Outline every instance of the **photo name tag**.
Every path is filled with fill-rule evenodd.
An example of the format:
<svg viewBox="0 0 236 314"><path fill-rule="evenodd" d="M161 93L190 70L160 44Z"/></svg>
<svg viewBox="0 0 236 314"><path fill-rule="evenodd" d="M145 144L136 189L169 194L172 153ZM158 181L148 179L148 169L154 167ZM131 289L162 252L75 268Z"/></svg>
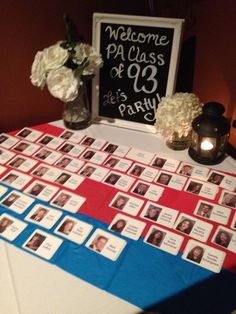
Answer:
<svg viewBox="0 0 236 314"><path fill-rule="evenodd" d="M78 159L72 157L66 156L62 156L55 164L55 166L75 173L76 172L84 165L84 162Z"/></svg>
<svg viewBox="0 0 236 314"><path fill-rule="evenodd" d="M156 179L155 180L156 183L159 184L164 185L177 190L181 191L187 179L186 177L168 172L160 171L158 174Z"/></svg>
<svg viewBox="0 0 236 314"><path fill-rule="evenodd" d="M82 141L81 140L81 145L88 146L92 148L94 148L98 150L102 148L107 142L106 140L100 139L96 139L92 137L88 136Z"/></svg>
<svg viewBox="0 0 236 314"><path fill-rule="evenodd" d="M70 131L65 129L66 130L63 130L61 134L60 133L59 137L65 140L71 140L69 141L77 144L85 137L85 134L77 132Z"/></svg>
<svg viewBox="0 0 236 314"><path fill-rule="evenodd" d="M208 176L207 181L213 184L217 185L222 188L225 189L229 190L234 192L236 187L236 177L235 177L221 173L222 172L211 171Z"/></svg>
<svg viewBox="0 0 236 314"><path fill-rule="evenodd" d="M26 127L24 128L16 134L16 136L26 140L32 142L36 141L43 133L44 132L39 131L29 128Z"/></svg>
<svg viewBox="0 0 236 314"><path fill-rule="evenodd" d="M184 234L188 235L193 238L199 240L203 242L206 242L208 238L213 227L214 226L206 222L195 218L186 214L180 214L175 224L174 229Z"/></svg>
<svg viewBox="0 0 236 314"><path fill-rule="evenodd" d="M90 163L86 163L86 165L81 169L82 170L78 173L83 176L99 182L103 180L105 176L109 173L109 169L104 168Z"/></svg>
<svg viewBox="0 0 236 314"><path fill-rule="evenodd" d="M145 166L141 164L137 163L135 163L129 171L128 174L139 178L143 180L145 180L149 182L152 182L157 175L159 171L160 170L155 169L151 167Z"/></svg>
<svg viewBox="0 0 236 314"><path fill-rule="evenodd" d="M200 200L197 205L195 209L194 214L207 219L217 222L221 224L227 224L230 216L231 210L228 208L211 203L204 201Z"/></svg>
<svg viewBox="0 0 236 314"><path fill-rule="evenodd" d="M24 172L27 172L33 168L38 162L36 160L29 158L28 158L24 156L17 155L14 159L10 161L7 165L11 167L16 168Z"/></svg>
<svg viewBox="0 0 236 314"><path fill-rule="evenodd" d="M86 247L95 252L113 261L116 261L120 255L126 245L126 241L120 238L115 236L112 234L101 229L96 229L92 236L91 237L86 243Z"/></svg>
<svg viewBox="0 0 236 314"><path fill-rule="evenodd" d="M25 155L31 156L33 154L40 148L40 145L26 141L23 141L23 140L19 142L13 147L12 148L13 150L19 153L23 153Z"/></svg>
<svg viewBox="0 0 236 314"><path fill-rule="evenodd" d="M9 171L1 180L2 183L9 185L15 188L20 190L21 189L32 180L31 176L27 175L17 171L13 170Z"/></svg>
<svg viewBox="0 0 236 314"><path fill-rule="evenodd" d="M64 139L57 137L54 136L50 134L45 134L36 142L41 145L46 146L51 149L53 149L53 150L58 148L64 141Z"/></svg>
<svg viewBox="0 0 236 314"><path fill-rule="evenodd" d="M234 253L236 253L236 232L228 228L222 226L218 226L218 227L215 233L212 238L212 243L213 243L221 247L233 252Z"/></svg>
<svg viewBox="0 0 236 314"><path fill-rule="evenodd" d="M37 224L45 228L49 229L53 227L53 226L58 220L61 217L62 213L61 211L45 206L42 204L39 204L35 205L25 218L25 220L35 224Z"/></svg>
<svg viewBox="0 0 236 314"><path fill-rule="evenodd" d="M58 187L48 184L42 181L36 180L28 186L24 191L24 192L33 196L41 200L46 201L50 201L50 200L55 194L59 189Z"/></svg>
<svg viewBox="0 0 236 314"><path fill-rule="evenodd" d="M80 184L84 181L84 177L71 173L63 171L63 172L60 171L59 175L55 178L54 183L58 184L73 190L77 189Z"/></svg>
<svg viewBox="0 0 236 314"><path fill-rule="evenodd" d="M59 238L47 233L42 231L43 230L36 229L30 236L23 245L22 247L27 250L46 259L47 260L51 259L52 257L59 248L63 241Z"/></svg>
<svg viewBox="0 0 236 314"><path fill-rule="evenodd" d="M145 164L149 164L153 158L155 154L151 153L135 148L131 148L127 154L126 153L126 158L128 158Z"/></svg>
<svg viewBox="0 0 236 314"><path fill-rule="evenodd" d="M174 209L163 206L156 203L151 203L153 202L148 201L145 206L140 216L143 218L153 222L154 223L155 222L162 225L167 227L172 228L179 212L179 211Z"/></svg>
<svg viewBox="0 0 236 314"><path fill-rule="evenodd" d="M142 196L150 200L154 201L158 201L162 194L164 190L164 188L156 185L141 181L137 181L136 185L134 187L131 192L137 195Z"/></svg>
<svg viewBox="0 0 236 314"><path fill-rule="evenodd" d="M49 164L54 164L62 155L61 153L51 150L47 148L41 148L37 153L33 155L33 157L43 161Z"/></svg>
<svg viewBox="0 0 236 314"><path fill-rule="evenodd" d="M8 149L9 148L10 148L18 142L19 142L19 139L17 138L4 133L1 133L0 136L0 146L1 146Z"/></svg>
<svg viewBox="0 0 236 314"><path fill-rule="evenodd" d="M17 191L12 191L1 201L1 205L2 205L19 214L22 214L28 207L32 205L35 200L33 198L22 193Z"/></svg>
<svg viewBox="0 0 236 314"><path fill-rule="evenodd" d="M25 229L27 225L26 223L19 220L14 217L5 213L0 216L0 235L10 241L11 241L15 240L18 235Z"/></svg>
<svg viewBox="0 0 236 314"><path fill-rule="evenodd" d="M132 178L129 176L116 172L110 172L105 178L103 181L103 183L107 184L123 191L128 191L130 187L136 179Z"/></svg>
<svg viewBox="0 0 236 314"><path fill-rule="evenodd" d="M207 198L211 199L215 199L216 195L218 192L219 188L215 185L208 183L203 183L205 182L190 179L189 180L185 188L183 189L187 192L197 195Z"/></svg>
<svg viewBox="0 0 236 314"><path fill-rule="evenodd" d="M182 256L183 259L194 264L202 267L214 272L219 273L221 269L226 255L225 252L216 249L198 242L193 240L189 240Z"/></svg>
<svg viewBox="0 0 236 314"><path fill-rule="evenodd" d="M109 227L109 230L113 231L131 239L135 240L139 239L146 225L145 223L121 214L117 214L111 223Z"/></svg>
<svg viewBox="0 0 236 314"><path fill-rule="evenodd" d="M85 240L93 228L93 226L92 225L70 216L65 216L61 223L60 224L56 229L54 232L59 235L63 237L78 244L82 244Z"/></svg>
<svg viewBox="0 0 236 314"><path fill-rule="evenodd" d="M66 142L60 147L59 147L58 151L62 152L74 157L78 157L81 153L85 151L85 147L76 144L71 142Z"/></svg>
<svg viewBox="0 0 236 314"><path fill-rule="evenodd" d="M114 170L118 170L122 172L126 172L130 167L132 165L132 161L127 159L123 159L115 157L111 157L106 160L108 161L105 161L104 166L114 169Z"/></svg>
<svg viewBox="0 0 236 314"><path fill-rule="evenodd" d="M182 174L180 175L190 176L193 178L199 179L204 181L206 178L209 172L209 168L186 163L184 162L183 161L177 171L177 173Z"/></svg>
<svg viewBox="0 0 236 314"><path fill-rule="evenodd" d="M120 157L124 157L126 155L130 148L126 146L121 145L112 143L109 142L105 147L103 150L103 151Z"/></svg>
<svg viewBox="0 0 236 314"><path fill-rule="evenodd" d="M141 208L144 203L144 201L138 198L133 197L127 194L121 193L120 192L116 194L116 195L112 200L109 206L118 210L123 210L121 211L129 214L135 216L137 215Z"/></svg>
<svg viewBox="0 0 236 314"><path fill-rule="evenodd" d="M89 161L100 165L104 162L108 155L107 153L98 151L91 149L87 149L80 157L81 159Z"/></svg>
<svg viewBox="0 0 236 314"><path fill-rule="evenodd" d="M55 167L52 167L46 164L42 164L44 163L41 164L30 173L35 176L51 182L58 176L61 171L61 170Z"/></svg>
<svg viewBox="0 0 236 314"><path fill-rule="evenodd" d="M224 206L230 207L231 208L236 209L236 193L230 192L232 191L223 190L221 194L219 199L219 203L223 205Z"/></svg>
<svg viewBox="0 0 236 314"><path fill-rule="evenodd" d="M12 152L2 148L0 148L0 164L4 164L6 163L16 155L16 154Z"/></svg>
<svg viewBox="0 0 236 314"><path fill-rule="evenodd" d="M53 199L50 203L52 205L63 209L73 213L76 213L86 200L85 198L76 194L71 193L66 190L60 190L59 192Z"/></svg>
<svg viewBox="0 0 236 314"><path fill-rule="evenodd" d="M157 155L156 154L151 162L151 166L156 168L160 168L164 170L168 170L174 172L175 172L178 167L180 162L177 160L171 159L163 156Z"/></svg>
<svg viewBox="0 0 236 314"><path fill-rule="evenodd" d="M155 226L151 226L147 234L144 239L144 242L158 249L160 249L173 255L177 255L179 251L181 245L183 241L184 237L171 232L162 228Z"/></svg>

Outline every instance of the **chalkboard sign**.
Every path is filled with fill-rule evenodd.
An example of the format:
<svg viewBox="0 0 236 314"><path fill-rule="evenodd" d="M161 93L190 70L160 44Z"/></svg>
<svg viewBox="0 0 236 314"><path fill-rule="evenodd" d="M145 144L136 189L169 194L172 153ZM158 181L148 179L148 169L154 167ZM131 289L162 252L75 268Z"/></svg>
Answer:
<svg viewBox="0 0 236 314"><path fill-rule="evenodd" d="M184 21L180 19L172 19L109 14L95 13L93 17L93 45L101 54L104 62L103 66L93 82L93 92L92 105L93 119L105 123L114 123L115 125L145 131L155 132L155 114L158 104L163 96L170 95L174 92L182 27Z"/></svg>

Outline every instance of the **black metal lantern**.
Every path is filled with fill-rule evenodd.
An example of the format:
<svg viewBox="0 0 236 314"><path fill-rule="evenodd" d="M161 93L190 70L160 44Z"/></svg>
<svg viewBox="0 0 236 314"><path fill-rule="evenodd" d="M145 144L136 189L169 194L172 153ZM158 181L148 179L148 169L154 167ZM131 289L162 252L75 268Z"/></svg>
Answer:
<svg viewBox="0 0 236 314"><path fill-rule="evenodd" d="M223 115L225 109L223 105L219 103L215 102L208 102L203 107L203 113L194 119L192 123L192 139L191 144L189 150L189 154L192 159L202 164L211 165L220 163L224 158L229 136L230 125L226 118Z"/></svg>

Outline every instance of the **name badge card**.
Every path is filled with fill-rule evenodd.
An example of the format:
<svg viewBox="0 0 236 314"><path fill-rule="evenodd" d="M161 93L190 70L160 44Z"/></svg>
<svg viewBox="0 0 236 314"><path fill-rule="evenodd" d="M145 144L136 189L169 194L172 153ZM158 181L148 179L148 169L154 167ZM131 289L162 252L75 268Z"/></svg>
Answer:
<svg viewBox="0 0 236 314"><path fill-rule="evenodd" d="M194 263L196 265L200 266L209 270L216 273L219 273L221 269L226 255L225 252L216 249L198 242L193 240L189 240L183 253L182 258L188 262Z"/></svg>
<svg viewBox="0 0 236 314"><path fill-rule="evenodd" d="M160 171L158 174L156 180L154 181L158 184L164 185L177 190L181 191L187 179L186 177L168 172Z"/></svg>
<svg viewBox="0 0 236 314"><path fill-rule="evenodd" d="M231 228L236 230L236 214L235 212L230 228L231 226Z"/></svg>
<svg viewBox="0 0 236 314"><path fill-rule="evenodd" d="M42 231L43 230L36 229L30 236L23 245L22 247L29 251L46 259L47 260L51 259L52 257L59 248L63 241L63 240L52 235Z"/></svg>
<svg viewBox="0 0 236 314"><path fill-rule="evenodd" d="M33 168L38 162L36 160L22 156L18 155L11 161L7 164L7 165L20 170L24 172L27 172Z"/></svg>
<svg viewBox="0 0 236 314"><path fill-rule="evenodd" d="M117 214L111 223L109 227L109 230L116 232L120 234L133 240L138 240L140 237L146 225L145 223L121 214Z"/></svg>
<svg viewBox="0 0 236 314"><path fill-rule="evenodd" d="M110 157L104 164L104 166L117 170L122 172L126 172L130 167L132 165L132 161L127 159L122 159L115 157Z"/></svg>
<svg viewBox="0 0 236 314"><path fill-rule="evenodd" d="M2 197L8 190L8 188L4 186L2 186L0 184L0 197Z"/></svg>
<svg viewBox="0 0 236 314"><path fill-rule="evenodd" d="M225 206L236 209L236 193L231 192L226 190L223 190L219 199L219 203L223 205L224 206Z"/></svg>
<svg viewBox="0 0 236 314"><path fill-rule="evenodd" d="M235 177L218 172L215 171L211 171L207 179L207 181L214 184L219 186L224 189L227 189L234 192L236 187L236 177Z"/></svg>
<svg viewBox="0 0 236 314"><path fill-rule="evenodd" d="M219 189L218 187L214 185L209 183L205 183L201 181L193 180L189 180L184 190L187 192L207 198L211 199L215 199L216 195L217 194Z"/></svg>
<svg viewBox="0 0 236 314"><path fill-rule="evenodd" d="M54 182L58 184L62 185L65 187L69 188L73 190L77 189L80 184L84 181L84 177L82 177L82 176L67 172L60 172L58 176L55 178Z"/></svg>
<svg viewBox="0 0 236 314"><path fill-rule="evenodd" d="M221 224L227 224L230 216L231 210L228 208L211 203L204 201L200 200L197 205L195 209L194 214L207 219L217 222Z"/></svg>
<svg viewBox="0 0 236 314"><path fill-rule="evenodd" d="M12 191L1 201L1 205L5 206L6 207L19 214L22 214L27 208L33 204L34 200L33 198L26 195L20 192L16 191Z"/></svg>
<svg viewBox="0 0 236 314"><path fill-rule="evenodd" d="M152 182L157 175L159 171L160 170L155 169L151 167L145 166L141 164L137 163L135 163L129 171L128 174L133 176L138 177L143 180L145 180L149 182Z"/></svg>
<svg viewBox="0 0 236 314"><path fill-rule="evenodd" d="M236 253L236 232L228 228L222 226L218 226L218 227L213 237L212 238L212 243L213 243L234 253Z"/></svg>
<svg viewBox="0 0 236 314"><path fill-rule="evenodd" d="M177 171L177 173L182 174L180 175L191 176L192 178L196 178L204 181L206 178L209 172L209 168L205 167L203 167L187 163L184 162L183 161Z"/></svg>
<svg viewBox="0 0 236 314"><path fill-rule="evenodd" d="M171 208L165 207L161 205L148 201L145 206L140 216L143 218L153 222L155 222L162 225L167 227L172 228L178 215L179 211Z"/></svg>
<svg viewBox="0 0 236 314"><path fill-rule="evenodd" d="M206 222L195 218L186 214L180 214L175 224L174 228L178 231L187 235L188 235L193 238L199 240L203 242L206 242L208 238L213 227L214 226Z"/></svg>
<svg viewBox="0 0 236 314"><path fill-rule="evenodd" d="M71 131L64 129L66 130L63 130L59 137L65 140L71 140L69 141L77 144L85 137L85 134Z"/></svg>
<svg viewBox="0 0 236 314"><path fill-rule="evenodd" d="M2 148L0 148L0 164L4 164L8 162L11 158L13 158L16 154L12 152Z"/></svg>
<svg viewBox="0 0 236 314"><path fill-rule="evenodd" d="M118 210L122 210L122 212L124 212L134 216L136 216L140 210L144 203L144 201L138 198L133 197L127 194L121 193L117 193L115 197L114 197L109 205L109 206Z"/></svg>
<svg viewBox="0 0 236 314"><path fill-rule="evenodd" d="M34 155L32 156L34 157L45 162L49 164L54 164L62 155L61 153L51 150L50 150L46 148L42 148Z"/></svg>
<svg viewBox="0 0 236 314"><path fill-rule="evenodd" d="M10 148L14 145L19 141L19 139L4 133L1 133L0 136L0 146L1 146L8 149L9 148Z"/></svg>
<svg viewBox="0 0 236 314"><path fill-rule="evenodd" d="M103 181L103 183L113 186L118 189L122 190L123 191L128 191L130 187L133 183L135 179L123 174L121 174L117 172L110 172L105 178Z"/></svg>
<svg viewBox="0 0 236 314"><path fill-rule="evenodd" d="M59 151L67 154L74 157L78 157L85 149L85 147L76 144L71 142L66 142L57 150Z"/></svg>
<svg viewBox="0 0 236 314"><path fill-rule="evenodd" d="M92 236L88 241L86 244L86 247L103 256L114 261L116 261L120 255L126 245L126 241L120 238L115 236L112 234L100 229L96 229Z"/></svg>
<svg viewBox="0 0 236 314"><path fill-rule="evenodd" d="M156 154L151 163L151 166L157 168L163 168L161 169L170 171L175 172L178 167L180 162L178 160L170 159L169 158L158 155L157 156Z"/></svg>
<svg viewBox="0 0 236 314"><path fill-rule="evenodd" d="M40 146L36 144L25 141L21 141L17 143L12 149L17 152L22 153L25 155L31 156L33 154L40 148Z"/></svg>
<svg viewBox="0 0 236 314"><path fill-rule="evenodd" d="M94 163L102 165L101 164L104 162L108 155L107 153L102 152L90 149L87 149L82 155L80 158L84 160L88 160Z"/></svg>
<svg viewBox="0 0 236 314"><path fill-rule="evenodd" d="M70 216L65 216L61 223L60 224L56 229L54 232L59 235L69 240L78 244L82 244L85 240L93 228L93 226L92 225L82 221L74 218Z"/></svg>
<svg viewBox="0 0 236 314"><path fill-rule="evenodd" d="M31 181L32 177L28 175L22 173L15 170L12 170L8 172L1 180L2 183L7 184L15 188L20 190L27 184Z"/></svg>
<svg viewBox="0 0 236 314"><path fill-rule="evenodd" d="M151 226L145 238L144 237L144 242L158 249L160 249L173 255L177 255L179 251L181 245L183 241L184 237L176 234L169 231L156 226Z"/></svg>
<svg viewBox="0 0 236 314"><path fill-rule="evenodd" d="M88 146L92 148L94 148L98 150L102 148L107 142L106 140L92 138L92 137L87 136L81 143L81 145Z"/></svg>
<svg viewBox="0 0 236 314"><path fill-rule="evenodd" d="M59 167L72 172L77 172L84 164L84 162L78 159L66 156L62 156L62 158L61 158L56 162L55 166Z"/></svg>
<svg viewBox="0 0 236 314"><path fill-rule="evenodd" d="M130 147L125 146L117 144L111 143L110 142L105 146L106 147L102 150L106 152L120 157L124 157L127 153L129 151Z"/></svg>
<svg viewBox="0 0 236 314"><path fill-rule="evenodd" d="M85 201L86 199L83 197L76 194L71 193L66 190L60 190L59 192L53 199L50 203L52 205L61 208L70 212L74 213L78 212L78 211Z"/></svg>
<svg viewBox="0 0 236 314"><path fill-rule="evenodd" d="M125 157L145 164L149 164L153 158L155 154L148 152L135 148L131 148Z"/></svg>
<svg viewBox="0 0 236 314"><path fill-rule="evenodd" d="M40 138L37 142L38 143L42 145L46 146L51 149L53 149L53 150L58 148L64 141L64 139L57 137L54 136L50 134L44 134L44 136Z"/></svg>
<svg viewBox="0 0 236 314"><path fill-rule="evenodd" d="M58 220L61 217L62 213L61 211L45 206L41 204L36 204L38 205L35 205L25 218L25 220L35 224L37 224L45 228L49 229L53 227L53 226Z"/></svg>
<svg viewBox="0 0 236 314"><path fill-rule="evenodd" d="M19 220L14 217L5 213L0 216L0 236L1 236L11 241L15 240L18 235L25 229L27 225L26 223Z"/></svg>
<svg viewBox="0 0 236 314"><path fill-rule="evenodd" d="M36 130L25 127L26 128L24 128L16 134L17 137L24 138L24 139L29 141L32 142L36 141L43 133L43 132Z"/></svg>
<svg viewBox="0 0 236 314"><path fill-rule="evenodd" d="M40 164L31 174L37 177L39 177L45 180L53 182L52 181L60 174L61 170L55 167L52 167L48 165L44 164Z"/></svg>
<svg viewBox="0 0 236 314"><path fill-rule="evenodd" d="M45 201L49 201L59 189L58 187L54 186L38 180L36 180L28 186L24 191L24 192L33 196L41 200Z"/></svg>
<svg viewBox="0 0 236 314"><path fill-rule="evenodd" d="M165 189L159 186L142 181L138 181L134 187L131 192L138 195L142 196L150 200L154 201L158 201L162 194L164 190Z"/></svg>
<svg viewBox="0 0 236 314"><path fill-rule="evenodd" d="M109 171L110 170L105 168L89 163L87 163L81 170L79 173L81 175L85 177L87 177L91 179L99 182L103 180L106 175L107 175Z"/></svg>

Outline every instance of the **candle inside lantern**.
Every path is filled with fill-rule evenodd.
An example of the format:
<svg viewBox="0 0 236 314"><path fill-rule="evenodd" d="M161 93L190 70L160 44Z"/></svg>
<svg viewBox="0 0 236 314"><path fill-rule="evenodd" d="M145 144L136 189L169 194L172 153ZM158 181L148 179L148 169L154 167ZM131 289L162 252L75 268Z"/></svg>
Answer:
<svg viewBox="0 0 236 314"><path fill-rule="evenodd" d="M207 151L211 150L214 146L208 139L205 139L201 144L201 149Z"/></svg>

